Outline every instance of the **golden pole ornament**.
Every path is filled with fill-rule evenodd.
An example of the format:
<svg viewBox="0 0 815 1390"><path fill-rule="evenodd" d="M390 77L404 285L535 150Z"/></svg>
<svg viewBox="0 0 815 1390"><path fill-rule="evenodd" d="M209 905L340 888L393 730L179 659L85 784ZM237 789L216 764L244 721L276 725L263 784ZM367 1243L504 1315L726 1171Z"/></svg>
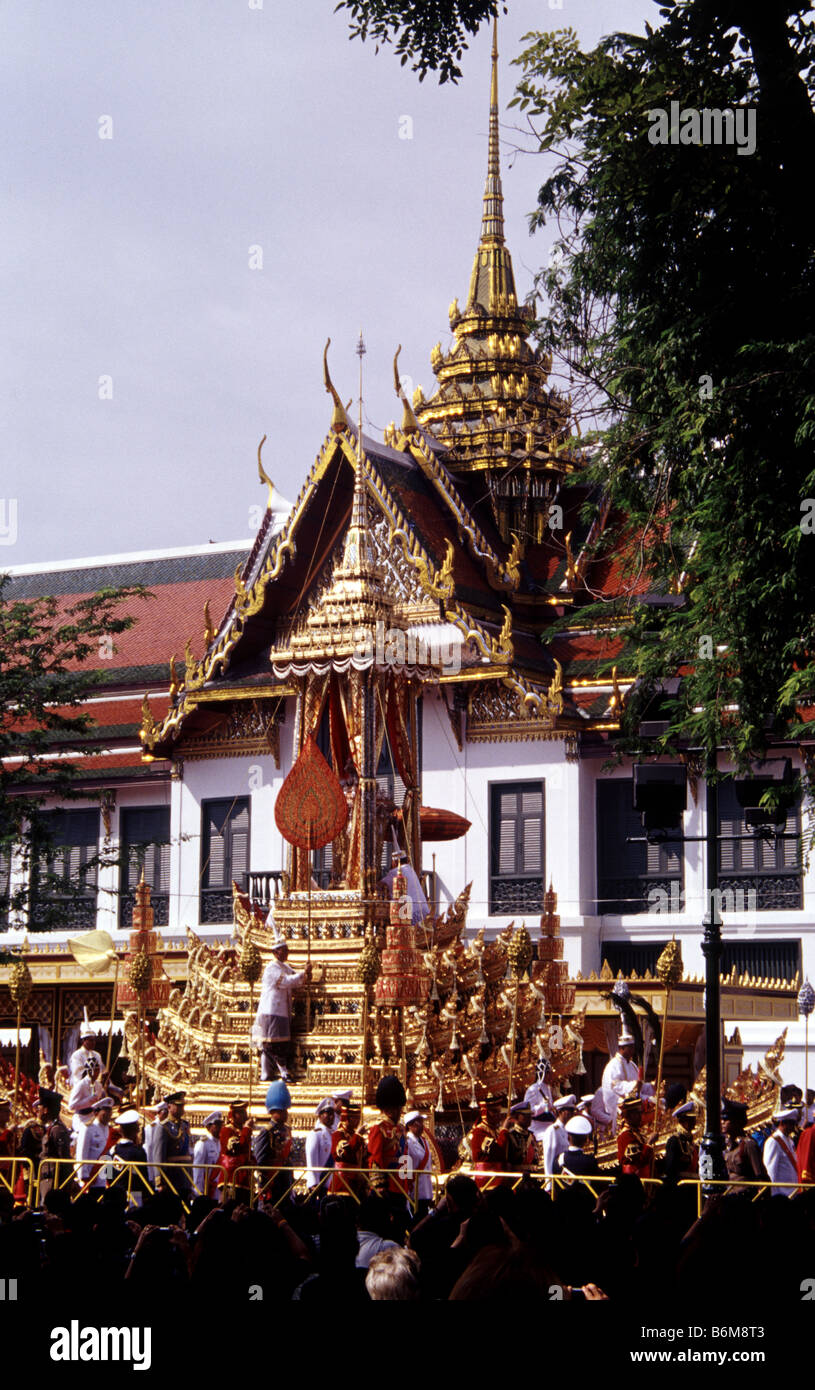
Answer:
<svg viewBox="0 0 815 1390"><path fill-rule="evenodd" d="M238 972L243 981L249 985L250 1001L250 1028L253 1015L253 997L254 987L262 973L262 958L259 948L250 940L246 940L238 964ZM249 1086L248 1102L250 1113L252 1104L253 1078L254 1065L250 1051Z"/></svg>
<svg viewBox="0 0 815 1390"><path fill-rule="evenodd" d="M17 1009L16 1026L16 1040L13 1106L14 1119L17 1119L20 1063L20 1035L22 1011L33 989L33 979L27 963L23 960L17 960L11 968L8 984L10 996Z"/></svg>
<svg viewBox="0 0 815 1390"><path fill-rule="evenodd" d="M531 938L524 924L514 932L508 944L507 951L507 958L515 983L510 1049L507 1095L507 1118L510 1113L512 1104L518 1005L521 980L533 959L534 953Z"/></svg>
<svg viewBox="0 0 815 1390"><path fill-rule="evenodd" d="M656 966L656 975L665 987L656 1090L656 1103L655 1126L659 1120L660 1093L662 1081L663 1063L666 1037L670 987L682 981L684 970L680 943L673 938L666 945L659 957ZM651 1160L650 1176L653 1176L656 1153L655 1148Z"/></svg>

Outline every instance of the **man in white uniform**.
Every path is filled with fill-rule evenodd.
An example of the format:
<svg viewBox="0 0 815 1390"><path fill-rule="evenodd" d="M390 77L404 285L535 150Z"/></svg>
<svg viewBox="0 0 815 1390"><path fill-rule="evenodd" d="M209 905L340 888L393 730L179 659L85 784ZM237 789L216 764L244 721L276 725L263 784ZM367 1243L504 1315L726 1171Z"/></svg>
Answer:
<svg viewBox="0 0 815 1390"><path fill-rule="evenodd" d="M392 897L393 883L400 870L406 881L406 892L411 901L413 925L419 925L424 921L429 911L429 905L418 876L412 866L408 863L406 854L400 850L393 850L392 858L394 865L380 882L387 888L388 897Z"/></svg>
<svg viewBox="0 0 815 1390"><path fill-rule="evenodd" d="M432 1203L433 1192L432 1183L432 1157L430 1147L424 1136L424 1122L427 1116L416 1110L412 1110L405 1115L404 1122L406 1132L407 1154L410 1160L410 1169L409 1190L416 1203L416 1217L419 1221L426 1215Z"/></svg>
<svg viewBox="0 0 815 1390"><path fill-rule="evenodd" d="M329 1175L322 1170L332 1167L332 1135L334 1127L335 1115L334 1100L328 1097L318 1104L314 1129L307 1136L305 1146L307 1167L306 1184L309 1191L322 1185L321 1192L325 1193L329 1188Z"/></svg>
<svg viewBox="0 0 815 1390"><path fill-rule="evenodd" d="M278 938L272 947L273 958L263 973L260 999L252 1031L253 1044L261 1049L261 1081L272 1082L276 1071L282 1080L288 1080L288 1061L291 1031L292 992L309 981L311 976L311 968L308 964L304 971L296 972L286 964L288 945L284 939Z"/></svg>
<svg viewBox="0 0 815 1390"><path fill-rule="evenodd" d="M635 1039L624 1026L618 1041L617 1053L607 1064L603 1072L601 1086L604 1108L611 1117L613 1134L617 1132L618 1103L638 1090L640 1085L640 1075L638 1066L633 1060Z"/></svg>
<svg viewBox="0 0 815 1390"><path fill-rule="evenodd" d="M555 1122L547 1128L542 1141L542 1160L544 1171L548 1176L558 1172L557 1163L558 1155L569 1148L569 1137L566 1131L566 1125L576 1112L577 1097L571 1094L559 1098L554 1104Z"/></svg>
<svg viewBox="0 0 815 1390"><path fill-rule="evenodd" d="M80 1028L80 1046L71 1055L69 1066L71 1080L74 1084L80 1079L89 1063L94 1060L98 1067L98 1075L103 1071L102 1057L90 1045L96 1035L90 1026L86 1009L83 1023Z"/></svg>
<svg viewBox="0 0 815 1390"><path fill-rule="evenodd" d="M223 1114L219 1111L214 1111L204 1119L204 1127L208 1134L196 1141L193 1151L193 1181L196 1193L211 1197L215 1195L220 1176L219 1163L221 1154L220 1133L223 1123Z"/></svg>
<svg viewBox="0 0 815 1390"><path fill-rule="evenodd" d="M154 1163L154 1150L160 1127L161 1122L169 1114L169 1107L166 1102L162 1101L154 1108L155 1116L154 1120L144 1128L144 1145L148 1166L148 1176L150 1184L155 1188L158 1174L158 1170Z"/></svg>
<svg viewBox="0 0 815 1390"><path fill-rule="evenodd" d="M765 1167L772 1182L798 1184L798 1175L796 1155L792 1139L793 1132L799 1120L799 1112L797 1108L790 1107L777 1110L772 1118L776 1125L775 1129L765 1142L762 1155ZM790 1197L795 1194L796 1186L776 1189L778 1194Z"/></svg>
<svg viewBox="0 0 815 1390"><path fill-rule="evenodd" d="M104 1188L106 1184L105 1168L93 1160L100 1160L108 1143L111 1112L113 1108L113 1101L107 1097L103 1097L92 1106L94 1117L90 1122L81 1126L78 1134L75 1157L78 1162L77 1176L82 1184L87 1184L90 1189Z"/></svg>
<svg viewBox="0 0 815 1390"><path fill-rule="evenodd" d="M550 1081L552 1075L551 1066L542 1060L538 1065L538 1080L528 1087L524 1095L524 1101L530 1104L532 1112L530 1131L538 1143L542 1143L544 1135L554 1121L553 1099Z"/></svg>
<svg viewBox="0 0 815 1390"><path fill-rule="evenodd" d="M99 1069L96 1061L92 1060L75 1082L68 1097L68 1108L73 1116L71 1128L75 1145L80 1129L88 1125L93 1119L93 1105L103 1097L103 1087L98 1079Z"/></svg>

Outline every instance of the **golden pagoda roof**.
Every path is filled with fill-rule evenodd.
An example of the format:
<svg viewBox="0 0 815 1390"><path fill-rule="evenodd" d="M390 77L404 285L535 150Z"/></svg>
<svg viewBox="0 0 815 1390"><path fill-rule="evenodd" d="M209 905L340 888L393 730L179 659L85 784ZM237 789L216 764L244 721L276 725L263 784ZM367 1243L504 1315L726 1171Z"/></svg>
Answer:
<svg viewBox="0 0 815 1390"><path fill-rule="evenodd" d="M518 304L511 256L504 239L503 200L500 167L496 22L493 40L487 172L480 237L474 260L466 305L462 312L454 299L448 315L455 342L446 354L437 343L430 361L439 386L428 401L418 390L413 399L418 422L452 450L448 466L459 472L488 472L494 493L507 489L516 504L520 495L542 504L555 496L559 480L577 466L563 451L570 431L570 403L547 384L552 359L535 350L528 341L534 318L532 309ZM504 539L510 539L500 503L495 504L496 517Z"/></svg>

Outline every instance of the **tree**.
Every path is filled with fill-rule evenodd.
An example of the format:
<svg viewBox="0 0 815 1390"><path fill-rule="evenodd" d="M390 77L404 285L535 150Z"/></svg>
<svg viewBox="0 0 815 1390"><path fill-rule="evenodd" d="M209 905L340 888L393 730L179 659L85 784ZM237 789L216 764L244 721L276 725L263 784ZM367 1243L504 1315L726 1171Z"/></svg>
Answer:
<svg viewBox="0 0 815 1390"><path fill-rule="evenodd" d="M440 83L457 80L462 74L458 64L467 46L465 35L474 35L485 21L492 18L499 8L498 0L436 0L431 4L413 0L390 3L385 0L341 0L334 9L350 11L350 37L373 38L378 52L380 46L392 44L403 66L410 61L421 82L429 71L438 72Z"/></svg>
<svg viewBox="0 0 815 1390"><path fill-rule="evenodd" d="M664 0L658 25L640 36L615 33L583 53L572 30L529 36L516 103L532 124L539 152L555 164L541 189L532 227L555 223L560 254L537 279L550 301L538 325L540 341L561 360L592 433L590 474L613 504L613 522L597 545L616 552L622 564L622 596L581 614L620 621L644 695L679 670L685 678L671 709L669 737L729 745L740 764L764 750L769 733L800 734L800 706L815 689L815 620L811 596L815 535L815 369L813 231L807 196L815 166L815 28L807 22L813 5L789 0ZM452 50L461 16L444 13L427 41L411 23L413 5L359 6L380 41L390 31L416 65L442 69L444 35ZM645 589L675 596L674 605L658 612L642 601ZM626 720L633 736L641 706L632 701ZM738 111L743 135L756 137L734 144Z"/></svg>
<svg viewBox="0 0 815 1390"><path fill-rule="evenodd" d="M123 611L123 604L132 598L149 597L142 586L106 590L65 604L52 596L26 600L8 600L8 576L0 575L0 892L12 912L27 906L26 889L9 890L9 871L13 853L21 856L23 868L29 869L34 858L46 857L51 840L48 816L43 808L47 797L65 801L89 796L89 790L79 791L79 760L93 734L94 722L85 704L103 681L103 673L92 666L103 644L108 653L115 651L111 640L134 625L135 617ZM42 864L42 886L48 888L47 869Z"/></svg>

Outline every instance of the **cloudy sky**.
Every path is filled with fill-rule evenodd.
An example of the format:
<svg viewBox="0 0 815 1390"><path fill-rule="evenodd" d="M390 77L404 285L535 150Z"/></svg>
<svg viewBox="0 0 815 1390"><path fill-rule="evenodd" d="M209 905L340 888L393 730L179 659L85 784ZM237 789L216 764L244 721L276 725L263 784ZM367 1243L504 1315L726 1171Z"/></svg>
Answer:
<svg viewBox="0 0 815 1390"><path fill-rule="evenodd" d="M255 473L257 441L268 434L263 463L284 494L293 499L327 432L331 408L322 384L322 349L329 335L331 372L344 399L356 394L356 339L361 326L366 340L366 429L376 435L398 411L390 380L393 353L401 341L400 369L429 392L431 347L449 342L447 306L455 295L464 300L479 227L486 154L490 38L484 30L465 56L463 81L455 87L418 82L391 54L347 39L347 19L324 0L168 0L6 0L0 22L0 95L4 133L0 275L4 330L0 347L0 566L238 539L250 535L252 512L265 501ZM644 18L657 19L655 0L511 0L500 33L501 108L511 97L522 36L530 30L574 26L586 45L615 28L641 31ZM544 172L539 155L514 154L520 117L502 109L503 164L508 237L521 295L546 257L546 238L529 238L527 219Z"/></svg>

